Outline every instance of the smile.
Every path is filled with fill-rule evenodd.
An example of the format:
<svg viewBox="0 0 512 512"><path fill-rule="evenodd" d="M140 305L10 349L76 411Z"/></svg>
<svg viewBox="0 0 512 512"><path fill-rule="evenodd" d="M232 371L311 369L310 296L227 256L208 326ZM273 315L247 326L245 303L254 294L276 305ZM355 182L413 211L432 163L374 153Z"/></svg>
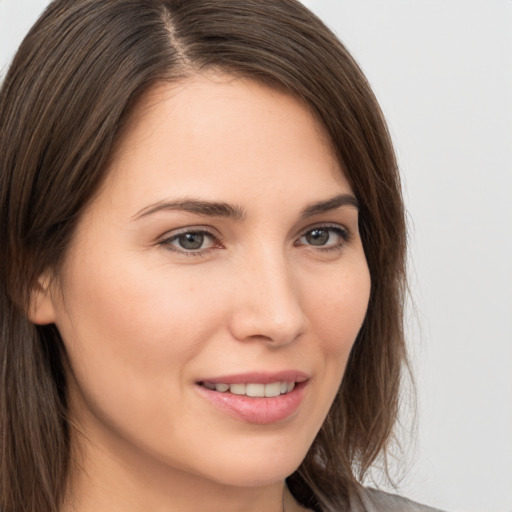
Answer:
<svg viewBox="0 0 512 512"><path fill-rule="evenodd" d="M199 384L204 387L211 390L223 393L230 393L236 395L243 395L256 398L271 397L277 397L284 394L290 393L295 387L295 382L274 382L265 384L259 383L238 383L234 384L203 382Z"/></svg>
<svg viewBox="0 0 512 512"><path fill-rule="evenodd" d="M305 396L310 380L310 376L300 371L291 370L271 373L263 372L256 372L226 376L205 378L195 382L195 388L199 394L217 409L244 422L263 425L281 422L295 417Z"/></svg>

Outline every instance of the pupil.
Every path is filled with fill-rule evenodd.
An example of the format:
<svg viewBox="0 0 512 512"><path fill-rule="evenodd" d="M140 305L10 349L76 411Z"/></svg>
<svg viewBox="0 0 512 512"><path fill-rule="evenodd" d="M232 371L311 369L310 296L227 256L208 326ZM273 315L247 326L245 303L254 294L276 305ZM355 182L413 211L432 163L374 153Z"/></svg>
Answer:
<svg viewBox="0 0 512 512"><path fill-rule="evenodd" d="M329 236L329 232L324 229L315 229L306 234L306 238L308 242L312 245L320 246L324 245L328 242Z"/></svg>
<svg viewBox="0 0 512 512"><path fill-rule="evenodd" d="M190 250L195 250L200 249L203 244L204 240L204 235L200 233L187 233L179 236L179 243L182 248Z"/></svg>

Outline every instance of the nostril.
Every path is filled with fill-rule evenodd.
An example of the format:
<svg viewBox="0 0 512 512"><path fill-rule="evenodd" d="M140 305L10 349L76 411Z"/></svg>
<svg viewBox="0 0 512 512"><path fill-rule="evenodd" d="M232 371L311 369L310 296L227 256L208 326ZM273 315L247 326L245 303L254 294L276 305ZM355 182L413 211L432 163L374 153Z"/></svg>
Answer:
<svg viewBox="0 0 512 512"><path fill-rule="evenodd" d="M254 313L239 313L231 319L231 332L233 337L241 341L257 341L280 345L292 342L298 338L303 333L305 322L299 315L291 321L284 321L271 316L257 315Z"/></svg>

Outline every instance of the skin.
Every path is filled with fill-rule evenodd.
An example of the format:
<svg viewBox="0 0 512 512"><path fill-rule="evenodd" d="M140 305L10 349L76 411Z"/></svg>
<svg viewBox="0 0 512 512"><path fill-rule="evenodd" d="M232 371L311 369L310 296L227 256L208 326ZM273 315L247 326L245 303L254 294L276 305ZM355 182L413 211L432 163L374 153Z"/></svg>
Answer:
<svg viewBox="0 0 512 512"><path fill-rule="evenodd" d="M347 359L366 312L370 290L370 278L358 230L358 209L350 204L301 216L308 206L353 193L327 141L327 136L306 107L290 96L250 81L221 75L208 74L153 88L141 101L110 163L107 179L83 215L62 267L48 286L43 276L33 297L31 316L36 323L56 323L67 351L73 456L76 463L65 510L143 512L282 510L283 495L286 511L301 510L284 486L284 479L299 466L321 425L340 385ZM197 392L197 379L254 371L277 371L289 369L305 372L309 377L301 405L288 419L267 425L256 425L224 413ZM192 200L223 202L239 210L239 216L214 215L160 207L162 202ZM198 251L185 249L177 233L208 231Z"/></svg>

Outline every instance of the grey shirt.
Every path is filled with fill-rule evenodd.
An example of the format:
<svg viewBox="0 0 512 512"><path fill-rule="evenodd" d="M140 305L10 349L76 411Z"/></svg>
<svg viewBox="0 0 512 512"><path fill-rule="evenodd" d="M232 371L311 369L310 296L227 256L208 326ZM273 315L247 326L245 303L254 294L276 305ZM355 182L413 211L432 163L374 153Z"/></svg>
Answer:
<svg viewBox="0 0 512 512"><path fill-rule="evenodd" d="M352 497L350 501L350 512L443 512L438 509L426 506L400 496L369 488L363 488L357 497Z"/></svg>

